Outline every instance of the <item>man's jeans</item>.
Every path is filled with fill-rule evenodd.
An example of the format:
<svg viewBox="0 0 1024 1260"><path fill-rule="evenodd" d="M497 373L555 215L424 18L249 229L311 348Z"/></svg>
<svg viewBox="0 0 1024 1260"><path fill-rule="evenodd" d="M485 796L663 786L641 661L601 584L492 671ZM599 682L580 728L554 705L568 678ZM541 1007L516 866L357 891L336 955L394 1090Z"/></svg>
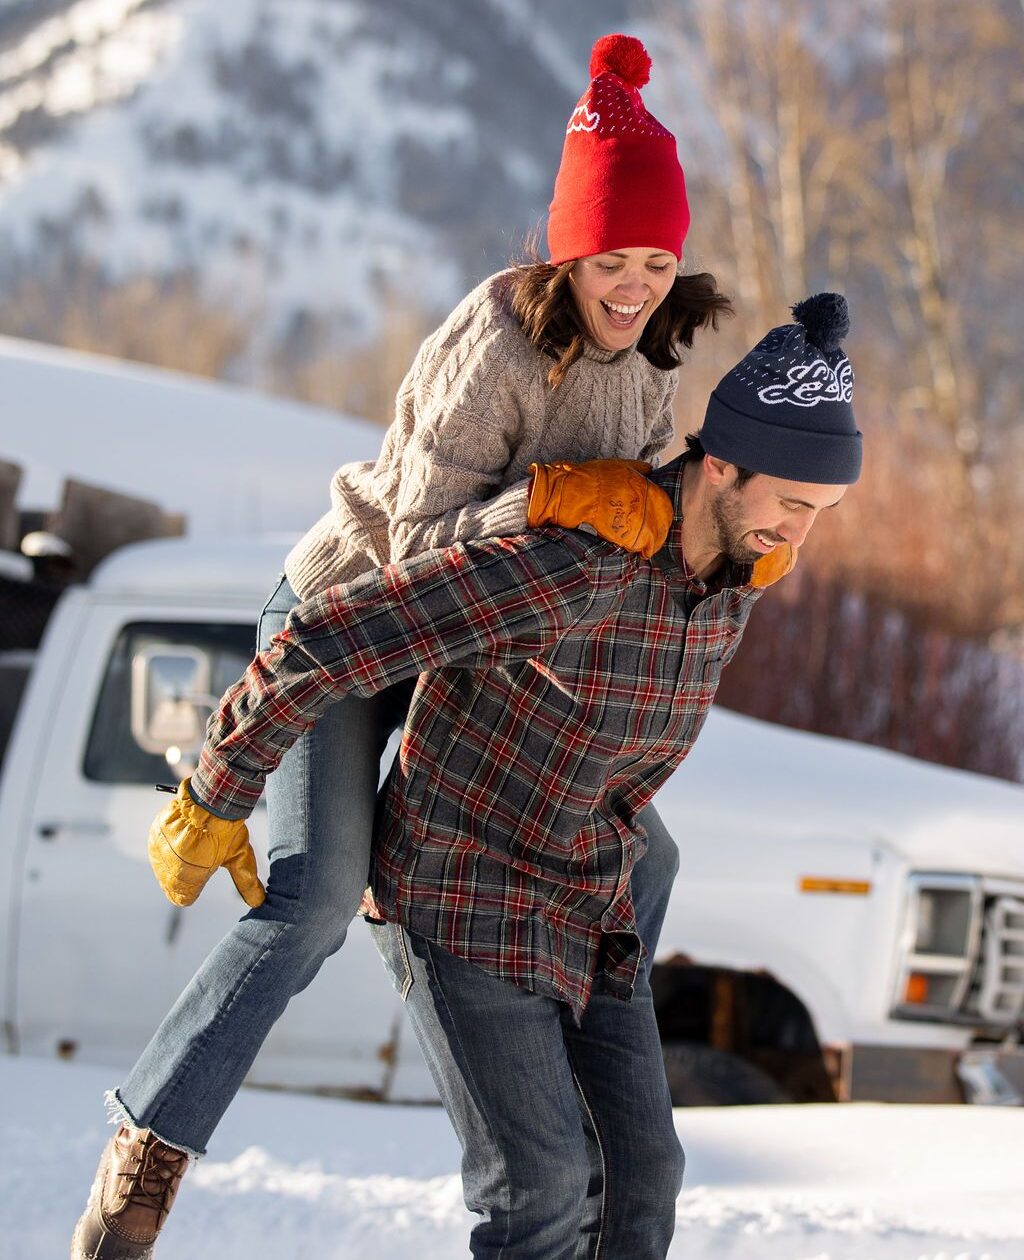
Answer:
<svg viewBox="0 0 1024 1260"><path fill-rule="evenodd" d="M599 991L592 998L578 1028L566 1004L505 982L392 923L373 928L378 947L399 991L404 994L416 1035L463 1148L463 1186L466 1205L482 1218L471 1233L471 1254L481 1260L663 1260L672 1238L684 1156L675 1132L650 988L643 969L630 1004Z"/></svg>
<svg viewBox="0 0 1024 1260"><path fill-rule="evenodd" d="M392 729L403 722L412 684L366 699L351 695L332 707L292 747L266 782L270 866L265 903L243 915L212 951L170 1011L115 1096L126 1119L178 1147L200 1155L270 1031L292 997L310 983L325 960L342 946L366 884L380 759ZM652 841L642 881L656 890L645 942L653 951L679 854L652 809L642 815ZM297 597L283 578L261 614L257 639L262 649L281 628Z"/></svg>

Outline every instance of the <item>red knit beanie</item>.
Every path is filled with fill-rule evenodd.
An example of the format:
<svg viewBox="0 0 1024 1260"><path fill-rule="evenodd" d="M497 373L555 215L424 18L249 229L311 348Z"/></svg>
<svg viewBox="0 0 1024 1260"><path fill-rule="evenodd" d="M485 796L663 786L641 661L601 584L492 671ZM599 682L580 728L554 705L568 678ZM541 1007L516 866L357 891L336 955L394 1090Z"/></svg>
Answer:
<svg viewBox="0 0 1024 1260"><path fill-rule="evenodd" d="M651 62L642 42L634 37L614 33L595 42L590 63L591 83L570 118L550 208L547 233L551 264L613 250L637 247L662 248L680 258L690 219L683 173L677 155L675 137L644 108L639 89L648 82Z"/></svg>

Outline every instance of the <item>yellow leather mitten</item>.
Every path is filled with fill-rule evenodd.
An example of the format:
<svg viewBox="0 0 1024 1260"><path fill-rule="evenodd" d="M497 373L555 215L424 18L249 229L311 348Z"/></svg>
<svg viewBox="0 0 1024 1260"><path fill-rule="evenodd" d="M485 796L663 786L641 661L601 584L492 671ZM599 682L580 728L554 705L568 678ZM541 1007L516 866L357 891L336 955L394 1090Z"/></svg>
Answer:
<svg viewBox="0 0 1024 1260"><path fill-rule="evenodd" d="M250 907L258 907L265 900L265 890L258 877L255 857L244 821L219 819L194 801L188 791L189 779L183 779L174 798L155 818L149 831L148 850L151 866L161 887L170 901L179 906L192 905L217 867L226 867L240 895Z"/></svg>
<svg viewBox="0 0 1024 1260"><path fill-rule="evenodd" d="M664 545L674 514L673 502L666 492L642 475L652 467L643 461L604 459L575 464L564 462L529 465L532 476L528 507L528 522L531 527L551 524L574 528L586 523L607 540L649 559Z"/></svg>
<svg viewBox="0 0 1024 1260"><path fill-rule="evenodd" d="M773 551L763 556L754 563L751 579L751 585L759 589L771 586L791 571L795 566L797 559L797 548L787 543L780 543Z"/></svg>

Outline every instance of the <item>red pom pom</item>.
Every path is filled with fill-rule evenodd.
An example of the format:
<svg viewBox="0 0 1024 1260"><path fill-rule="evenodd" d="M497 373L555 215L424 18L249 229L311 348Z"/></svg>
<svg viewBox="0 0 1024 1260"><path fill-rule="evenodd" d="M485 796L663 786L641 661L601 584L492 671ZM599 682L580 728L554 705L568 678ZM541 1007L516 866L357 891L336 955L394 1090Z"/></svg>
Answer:
<svg viewBox="0 0 1024 1260"><path fill-rule="evenodd" d="M650 79L651 60L642 42L637 38L621 34L610 34L597 40L593 46L590 63L590 75L593 79L606 72L613 73L635 88L642 88Z"/></svg>

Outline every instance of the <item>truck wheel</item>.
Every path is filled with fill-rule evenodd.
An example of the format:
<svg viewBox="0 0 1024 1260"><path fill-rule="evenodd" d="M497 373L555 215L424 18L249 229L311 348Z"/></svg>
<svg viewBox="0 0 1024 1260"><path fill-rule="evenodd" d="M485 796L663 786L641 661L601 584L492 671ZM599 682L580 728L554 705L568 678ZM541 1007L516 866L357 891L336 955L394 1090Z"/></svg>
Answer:
<svg viewBox="0 0 1024 1260"><path fill-rule="evenodd" d="M754 1065L732 1053L697 1043L683 1042L669 1042L662 1045L667 1080L673 1106L699 1106L783 1103L792 1101L769 1075Z"/></svg>

